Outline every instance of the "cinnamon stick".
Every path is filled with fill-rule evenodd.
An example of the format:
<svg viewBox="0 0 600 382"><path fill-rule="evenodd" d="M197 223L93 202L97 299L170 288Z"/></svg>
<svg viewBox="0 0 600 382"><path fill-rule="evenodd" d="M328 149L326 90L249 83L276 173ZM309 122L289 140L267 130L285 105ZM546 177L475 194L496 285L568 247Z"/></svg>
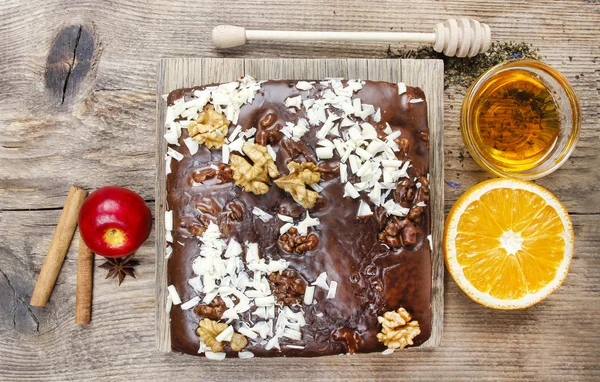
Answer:
<svg viewBox="0 0 600 382"><path fill-rule="evenodd" d="M46 306L65 258L77 224L78 216L81 207L87 195L87 191L79 187L71 186L63 209L60 217L47 255L36 283L30 302L30 306Z"/></svg>
<svg viewBox="0 0 600 382"><path fill-rule="evenodd" d="M91 317L92 290L93 276L93 269L94 255L84 242L80 236L79 241L78 264L77 274L76 295L76 301L75 324L89 324Z"/></svg>

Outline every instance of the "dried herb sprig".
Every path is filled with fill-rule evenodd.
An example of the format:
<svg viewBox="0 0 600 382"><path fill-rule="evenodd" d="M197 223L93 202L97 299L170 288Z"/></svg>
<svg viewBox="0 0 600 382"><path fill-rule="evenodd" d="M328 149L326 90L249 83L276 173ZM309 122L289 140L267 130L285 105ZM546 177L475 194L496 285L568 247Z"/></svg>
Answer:
<svg viewBox="0 0 600 382"><path fill-rule="evenodd" d="M489 68L505 60L517 58L541 59L538 48L535 48L530 44L523 42L516 43L510 42L493 42L488 51L471 58L448 57L435 51L429 46L425 46L410 50L406 49L392 50L391 45L387 51L388 57L393 58L420 59L442 59L444 62L445 88L452 86L465 88L471 85L473 81Z"/></svg>

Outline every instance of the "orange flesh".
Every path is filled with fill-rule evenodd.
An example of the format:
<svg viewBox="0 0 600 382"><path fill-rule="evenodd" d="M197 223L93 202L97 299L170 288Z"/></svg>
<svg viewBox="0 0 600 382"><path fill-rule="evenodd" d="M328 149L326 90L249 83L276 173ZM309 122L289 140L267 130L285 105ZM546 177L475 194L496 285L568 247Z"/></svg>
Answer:
<svg viewBox="0 0 600 382"><path fill-rule="evenodd" d="M111 228L106 231L103 236L104 241L111 247L113 248L122 246L126 242L126 237L125 233L121 230L116 228Z"/></svg>
<svg viewBox="0 0 600 382"><path fill-rule="evenodd" d="M561 220L556 211L539 196L526 190L498 188L491 190L469 205L461 216L457 226L456 249L458 262L463 269L465 276L476 289L499 299L517 299L537 292L548 284L555 278L564 254L566 244L563 236L564 228Z"/></svg>

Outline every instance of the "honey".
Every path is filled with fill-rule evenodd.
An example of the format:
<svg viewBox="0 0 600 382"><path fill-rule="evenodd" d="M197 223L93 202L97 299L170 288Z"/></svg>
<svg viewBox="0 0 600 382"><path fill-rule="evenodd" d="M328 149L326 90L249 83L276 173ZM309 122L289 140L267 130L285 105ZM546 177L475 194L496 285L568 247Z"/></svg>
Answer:
<svg viewBox="0 0 600 382"><path fill-rule="evenodd" d="M561 126L561 115L554 97L537 76L528 71L516 68L503 71L490 78L472 94L469 126L474 145L477 146L482 159L503 171L510 172L528 171L546 160L557 143Z"/></svg>

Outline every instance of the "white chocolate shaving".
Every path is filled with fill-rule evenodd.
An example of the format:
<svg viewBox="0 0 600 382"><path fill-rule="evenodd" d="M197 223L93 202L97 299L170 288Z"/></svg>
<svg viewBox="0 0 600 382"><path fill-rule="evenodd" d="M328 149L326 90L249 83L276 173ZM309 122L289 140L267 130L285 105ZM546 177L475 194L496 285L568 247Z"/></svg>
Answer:
<svg viewBox="0 0 600 382"><path fill-rule="evenodd" d="M167 150L167 154L178 161L181 161L184 157L185 156L169 147Z"/></svg>
<svg viewBox="0 0 600 382"><path fill-rule="evenodd" d="M407 89L406 84L402 82L401 82L397 84L398 90L398 94L401 95L405 93L406 93Z"/></svg>
<svg viewBox="0 0 600 382"><path fill-rule="evenodd" d="M245 139L241 137L240 137L229 144L228 145L230 152L238 151L240 154L243 154L242 148L244 143L245 143Z"/></svg>
<svg viewBox="0 0 600 382"><path fill-rule="evenodd" d="M310 83L306 81L298 81L296 84L296 88L300 90L306 91L312 89L313 87L314 86Z"/></svg>
<svg viewBox="0 0 600 382"><path fill-rule="evenodd" d="M166 230L171 231L173 230L173 211L171 210L169 211L165 211L165 222L164 220L165 228Z"/></svg>
<svg viewBox="0 0 600 382"><path fill-rule="evenodd" d="M271 220L273 217L274 216L270 214L257 207L254 207L252 212L254 213L252 214L260 218L263 222L267 222Z"/></svg>
<svg viewBox="0 0 600 382"><path fill-rule="evenodd" d="M229 136L228 140L231 142L235 140L237 136L241 131L242 130L242 126L241 125L237 125Z"/></svg>
<svg viewBox="0 0 600 382"><path fill-rule="evenodd" d="M192 156L197 153L199 149L199 145L197 141L190 137L188 137L183 140L189 151Z"/></svg>
<svg viewBox="0 0 600 382"><path fill-rule="evenodd" d="M343 163L340 163L339 167L340 175L340 182L342 183L346 183L347 181L347 165Z"/></svg>
<svg viewBox="0 0 600 382"><path fill-rule="evenodd" d="M231 151L229 145L225 144L223 144L222 149L222 162L225 164L229 164L230 153Z"/></svg>
<svg viewBox="0 0 600 382"><path fill-rule="evenodd" d="M168 155L166 155L165 158L165 174L168 175L171 173L171 165L172 157Z"/></svg>
<svg viewBox="0 0 600 382"><path fill-rule="evenodd" d="M331 299L335 298L337 292L337 288L338 284L336 281L331 281L331 283L329 285L329 290L326 299Z"/></svg>
<svg viewBox="0 0 600 382"><path fill-rule="evenodd" d="M200 302L200 297L198 296L196 296L182 304L181 305L181 309L184 310L188 310L194 307Z"/></svg>
<svg viewBox="0 0 600 382"><path fill-rule="evenodd" d="M317 148L316 149L316 153L320 160L321 159L329 159L333 158L333 148L329 147L319 147Z"/></svg>
<svg viewBox="0 0 600 382"><path fill-rule="evenodd" d="M229 342L234 334L234 330L233 326L229 326L216 336L216 341L221 342L226 341L224 342Z"/></svg>
<svg viewBox="0 0 600 382"><path fill-rule="evenodd" d="M208 350L204 352L204 353L207 359L216 360L220 360L218 361L225 359L226 355L226 353L222 352L214 353L216 352L208 351Z"/></svg>
<svg viewBox="0 0 600 382"><path fill-rule="evenodd" d="M276 161L277 159L276 154L274 150L271 146L272 145L267 145L267 151L269 154L273 159L273 161Z"/></svg>
<svg viewBox="0 0 600 382"><path fill-rule="evenodd" d="M167 288L172 301L173 305L180 305L182 302L178 293L174 285L169 285Z"/></svg>
<svg viewBox="0 0 600 382"><path fill-rule="evenodd" d="M358 198L359 197L359 193L358 192L350 182L348 182L345 184L344 191L344 197L348 196L354 199Z"/></svg>
<svg viewBox="0 0 600 382"><path fill-rule="evenodd" d="M313 183L308 185L308 186L316 192L320 193L323 189L324 188L317 183Z"/></svg>
<svg viewBox="0 0 600 382"><path fill-rule="evenodd" d="M357 217L369 216L373 214L368 204L361 200L359 206L357 214Z"/></svg>
<svg viewBox="0 0 600 382"><path fill-rule="evenodd" d="M319 287L324 289L329 290L329 287L326 280L327 280L327 272L322 272L312 284L314 286L319 286Z"/></svg>
<svg viewBox="0 0 600 382"><path fill-rule="evenodd" d="M293 97L288 97L285 101L285 106L288 108L295 108L299 110L301 109L302 102L301 97L300 95Z"/></svg>
<svg viewBox="0 0 600 382"><path fill-rule="evenodd" d="M314 286L307 286L305 290L304 299L304 304L307 305L311 305L313 302L313 300L315 288Z"/></svg>

